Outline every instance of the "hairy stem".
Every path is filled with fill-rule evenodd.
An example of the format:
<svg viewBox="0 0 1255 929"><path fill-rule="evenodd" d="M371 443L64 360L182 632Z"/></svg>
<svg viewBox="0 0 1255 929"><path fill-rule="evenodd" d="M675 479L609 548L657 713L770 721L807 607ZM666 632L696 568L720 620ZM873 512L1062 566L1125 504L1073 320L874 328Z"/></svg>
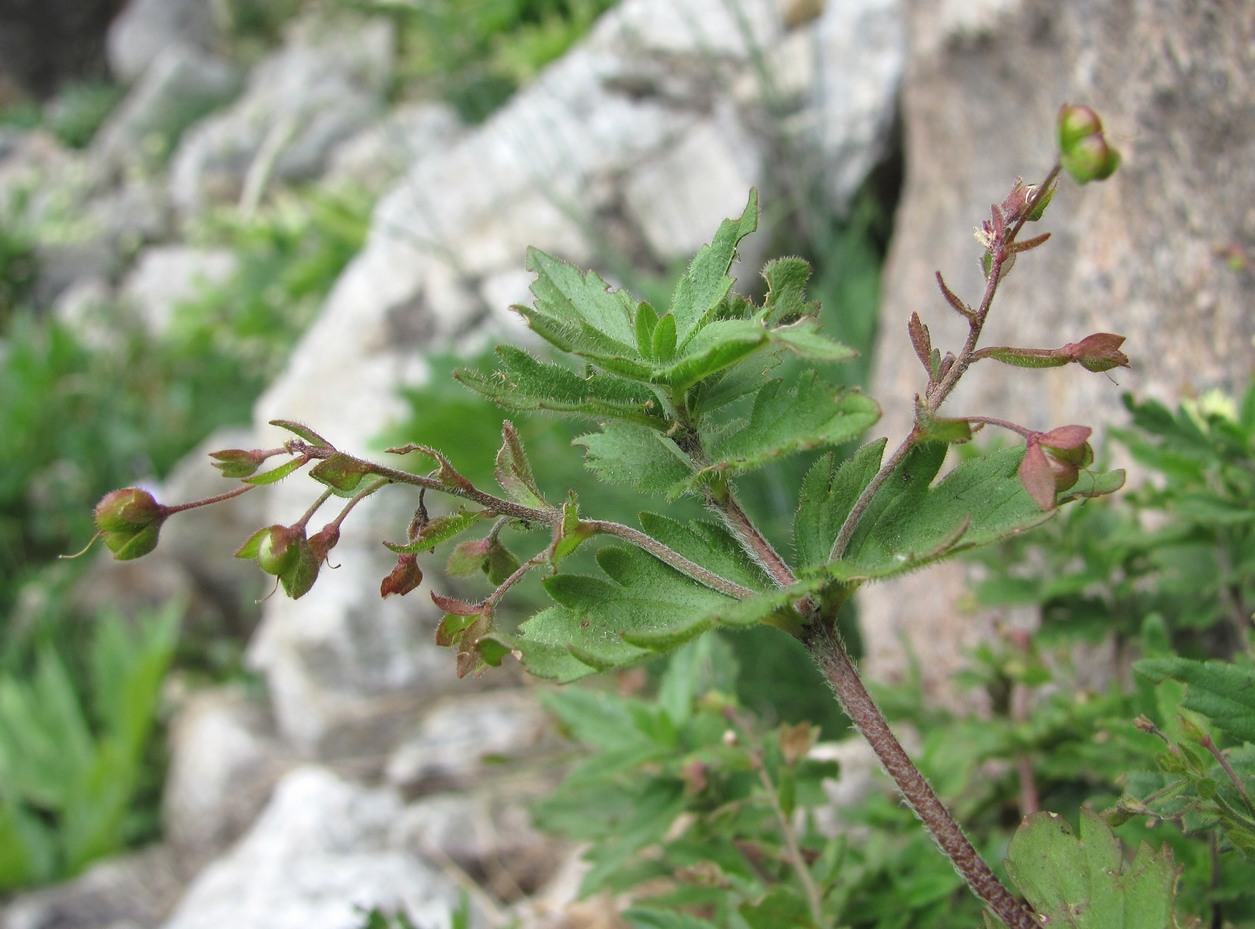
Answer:
<svg viewBox="0 0 1255 929"><path fill-rule="evenodd" d="M972 313L963 308L959 311L968 319L969 329L965 344L943 376L926 390L921 403L923 413L934 414L953 390L974 359L976 348L1001 281L1010 267L1015 241L1038 199L1048 191L1060 173L1061 167L1057 162L1028 200L1017 219L1002 232L990 247L990 264L985 288L979 305ZM839 531L830 554L830 561L836 561L843 557L858 522L876 494L919 439L919 429L914 428L863 490ZM942 282L943 292L949 301L953 296Z"/></svg>
<svg viewBox="0 0 1255 929"><path fill-rule="evenodd" d="M645 533L623 524L600 520L581 520L580 524L594 532L618 537L635 545L694 580L715 591L740 600L754 596L758 592L727 579L692 561Z"/></svg>
<svg viewBox="0 0 1255 929"><path fill-rule="evenodd" d="M820 621L811 625L811 633L805 644L827 678L840 704L871 747L911 808L921 820L973 892L1011 929L1041 929L1042 924L1028 907L1018 901L989 868L893 734L885 718L865 688L853 663L836 633Z"/></svg>

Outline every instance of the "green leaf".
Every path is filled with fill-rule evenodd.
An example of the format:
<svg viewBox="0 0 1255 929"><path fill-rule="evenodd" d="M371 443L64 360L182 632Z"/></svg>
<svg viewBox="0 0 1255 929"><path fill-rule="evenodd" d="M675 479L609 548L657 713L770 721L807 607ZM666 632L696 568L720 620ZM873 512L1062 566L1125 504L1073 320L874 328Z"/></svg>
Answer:
<svg viewBox="0 0 1255 929"><path fill-rule="evenodd" d="M673 295L671 310L676 322L678 342L683 347L708 319L713 310L718 306L731 289L732 280L728 273L736 253L736 247L740 240L757 229L758 209L758 190L751 189L745 209L739 218L723 220L711 243L701 248L678 283Z"/></svg>
<svg viewBox="0 0 1255 929"><path fill-rule="evenodd" d="M768 331L769 338L772 343L783 346L805 359L820 362L841 362L855 357L859 354L853 349L822 334L817 319L806 318L795 323L775 328Z"/></svg>
<svg viewBox="0 0 1255 929"><path fill-rule="evenodd" d="M678 521L666 516L643 511L639 516L641 527L648 535L692 561L731 581L753 589L766 589L772 587L772 581L763 569L747 555L743 547L724 525L706 520Z"/></svg>
<svg viewBox="0 0 1255 929"><path fill-rule="evenodd" d="M243 479L243 483L254 485L265 485L277 482L300 468L307 463L306 459L298 457L290 460L272 470L251 476Z"/></svg>
<svg viewBox="0 0 1255 929"><path fill-rule="evenodd" d="M1079 835L1064 818L1045 812L1034 813L1025 820L1010 843L1007 870L1013 881L1037 912L1049 918L1050 925L1075 929L1172 929L1174 922L1175 870L1171 854L1166 847L1157 854L1144 844L1130 863L1126 864L1119 840L1098 814L1082 809Z"/></svg>
<svg viewBox="0 0 1255 929"><path fill-rule="evenodd" d="M710 443L708 452L712 464L693 477L693 486L714 473L735 474L753 469L782 456L822 445L835 445L854 439L876 422L880 412L874 401L859 392L840 390L819 379L814 372L807 372L793 388L787 388L778 380L767 383L757 395L750 418L742 426Z"/></svg>
<svg viewBox="0 0 1255 929"><path fill-rule="evenodd" d="M635 316L636 304L631 295L622 290L610 290L609 285L594 272L583 272L567 263L534 248L529 249L527 267L538 274L531 288L535 299L533 308L516 306L531 328L557 348L597 361L612 372L647 380L650 372L636 346Z"/></svg>
<svg viewBox="0 0 1255 929"><path fill-rule="evenodd" d="M651 429L634 425L612 423L602 431L577 438L574 443L587 448L586 465L604 481L629 485L646 494L665 493L673 497L682 493L691 476L691 464L672 440Z"/></svg>
<svg viewBox="0 0 1255 929"><path fill-rule="evenodd" d="M769 311L769 318L773 320L789 321L798 317L819 315L820 307L819 302L806 300L806 288L813 271L809 263L798 257L784 257L771 260L763 267L761 275L768 285L768 289L763 308Z"/></svg>
<svg viewBox="0 0 1255 929"><path fill-rule="evenodd" d="M331 447L331 443L316 432L308 427L293 421L277 419L269 421L271 425L282 428L295 434L300 438L316 446Z"/></svg>
<svg viewBox="0 0 1255 929"><path fill-rule="evenodd" d="M878 471L887 440L881 439L862 447L854 456L839 462L833 453L829 453L816 462L805 477L799 495L799 504L794 524L794 542L799 565L803 567L819 566L827 563L836 536L859 496Z"/></svg>
<svg viewBox="0 0 1255 929"><path fill-rule="evenodd" d="M499 364L498 371L488 374L471 369L459 369L454 375L459 381L505 408L520 411L546 410L625 420L665 428L665 421L649 412L658 405L656 397L650 388L632 380L604 374L580 375L563 366L539 361L523 350L509 346L499 346L496 351Z"/></svg>
<svg viewBox="0 0 1255 929"><path fill-rule="evenodd" d="M329 458L322 460L310 470L309 476L331 488L339 494L353 494L360 483L363 476L371 470L369 464L342 453L337 453Z"/></svg>
<svg viewBox="0 0 1255 929"><path fill-rule="evenodd" d="M644 301L638 305L634 322L634 327L637 347L642 357L652 358L653 333L659 319L658 313L650 303Z"/></svg>
<svg viewBox="0 0 1255 929"><path fill-rule="evenodd" d="M964 460L933 486L932 482L946 456L946 443L922 443L914 448L873 499L850 540L839 575L878 578L889 577L941 559L969 547L986 544L1040 524L1053 514L1041 510L1024 491L1017 474L1024 449L1010 448Z"/></svg>
<svg viewBox="0 0 1255 929"><path fill-rule="evenodd" d="M778 929L785 926L804 926L813 925L805 902L797 891L788 886L775 886L763 898L752 904L748 903L742 904L737 910L751 929Z"/></svg>
<svg viewBox="0 0 1255 929"><path fill-rule="evenodd" d="M700 381L724 370L767 346L770 341L767 330L757 321L748 319L725 319L706 324L684 347L678 358L668 367L656 373L655 380L679 390L685 390Z"/></svg>
<svg viewBox="0 0 1255 929"><path fill-rule="evenodd" d="M455 537L472 526L476 522L485 517L485 511L468 511L460 507L457 512L432 519L424 525L414 539L406 543L383 542L386 547L399 554L414 554L434 548L441 543Z"/></svg>
<svg viewBox="0 0 1255 929"><path fill-rule="evenodd" d="M665 363L671 361L675 354L677 341L677 336L675 318L672 313L668 313L659 319L653 330L650 349L650 357L657 361Z"/></svg>
<svg viewBox="0 0 1255 929"><path fill-rule="evenodd" d="M623 916L634 929L718 929L717 925L704 919L678 912L641 907L633 907L623 912Z"/></svg>
<svg viewBox="0 0 1255 929"><path fill-rule="evenodd" d="M1215 726L1237 740L1255 744L1255 668L1215 661L1199 661L1181 657L1146 659L1136 662L1134 668L1137 673L1156 680L1170 678L1189 685L1182 707L1206 716L1212 720Z"/></svg>
<svg viewBox="0 0 1255 929"><path fill-rule="evenodd" d="M692 580L639 549L610 546L598 552L597 559L606 577L561 574L544 580L545 589L557 605L527 619L507 644L520 651L524 662L533 674L569 681L597 671L629 665L660 651L669 650L720 623L722 614L731 613L738 603Z"/></svg>
<svg viewBox="0 0 1255 929"><path fill-rule="evenodd" d="M503 425L502 435L503 444L496 458L494 474L499 485L510 500L521 505L537 509L550 509L536 483L521 441L513 424L507 421Z"/></svg>

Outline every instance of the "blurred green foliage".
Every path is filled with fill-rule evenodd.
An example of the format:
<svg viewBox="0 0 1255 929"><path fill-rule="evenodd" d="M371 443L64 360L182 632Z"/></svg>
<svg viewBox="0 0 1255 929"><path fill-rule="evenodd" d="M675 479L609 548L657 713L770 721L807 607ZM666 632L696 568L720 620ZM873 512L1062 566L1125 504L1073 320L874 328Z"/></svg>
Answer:
<svg viewBox="0 0 1255 929"><path fill-rule="evenodd" d="M153 795L137 805L144 789L160 783L153 734L158 717L162 685L174 651L181 610L176 603L159 613L126 619L116 615L99 616L76 655L66 655L47 643L38 647L32 666L25 674L7 670L0 674L0 890L74 875L94 860L156 835L158 828Z"/></svg>
<svg viewBox="0 0 1255 929"><path fill-rule="evenodd" d="M467 122L479 123L504 103L518 88L582 37L601 13L615 5L616 0L433 0L340 0L344 6L389 14L399 27L400 43L398 86L408 94L439 97L450 103Z"/></svg>

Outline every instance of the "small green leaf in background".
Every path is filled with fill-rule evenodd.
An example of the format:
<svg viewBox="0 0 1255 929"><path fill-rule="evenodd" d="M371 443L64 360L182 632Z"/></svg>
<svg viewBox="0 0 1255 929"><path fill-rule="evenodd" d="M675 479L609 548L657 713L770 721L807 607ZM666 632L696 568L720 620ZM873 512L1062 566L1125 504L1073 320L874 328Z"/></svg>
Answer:
<svg viewBox="0 0 1255 929"><path fill-rule="evenodd" d="M1180 657L1141 660L1134 665L1137 673L1158 680L1170 678L1189 685L1182 707L1209 717L1218 728L1237 740L1255 744L1255 668L1225 662L1211 661L1204 662Z"/></svg>
<svg viewBox="0 0 1255 929"><path fill-rule="evenodd" d="M1145 846L1126 864L1121 844L1101 817L1089 810L1082 810L1079 833L1062 817L1045 811L1028 816L1010 843L1007 870L1014 883L1037 912L1049 919L1049 926L1073 929L1174 929L1175 868L1170 851L1166 847L1158 853Z"/></svg>

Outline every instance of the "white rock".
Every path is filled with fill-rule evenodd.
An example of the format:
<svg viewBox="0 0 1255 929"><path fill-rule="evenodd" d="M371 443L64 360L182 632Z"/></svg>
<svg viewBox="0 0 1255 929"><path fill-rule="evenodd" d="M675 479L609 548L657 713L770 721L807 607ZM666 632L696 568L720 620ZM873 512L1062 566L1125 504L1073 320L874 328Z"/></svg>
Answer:
<svg viewBox="0 0 1255 929"><path fill-rule="evenodd" d="M666 265L688 260L710 239L724 218L739 216L745 207L750 188L762 183L764 171L761 154L751 137L728 109L722 107L715 118L698 122L675 143L631 171L624 181L625 206L641 227L656 258Z"/></svg>
<svg viewBox="0 0 1255 929"><path fill-rule="evenodd" d="M372 124L382 107L381 75L391 72L393 31L386 21L376 19L334 36L319 35L316 44L295 41L258 65L250 74L246 91L229 109L204 121L185 134L171 163L171 200L186 215L209 203L242 198L247 206L256 202L269 182L305 180L321 174L334 147Z"/></svg>
<svg viewBox="0 0 1255 929"><path fill-rule="evenodd" d="M417 728L395 751L386 766L385 775L388 783L413 791L464 787L484 772L486 759L519 758L535 752L551 729L549 718L530 693L514 691L491 691L480 694L451 697L430 708Z"/></svg>
<svg viewBox="0 0 1255 929"><path fill-rule="evenodd" d="M168 46L178 44L207 51L213 48L220 36L215 17L215 4L209 0L130 0L111 24L107 34L106 49L110 67L114 75L123 82L135 81Z"/></svg>
<svg viewBox="0 0 1255 929"><path fill-rule="evenodd" d="M278 786L270 803L244 839L228 854L205 869L181 899L163 929L345 929L362 923L360 908L379 907L386 911L404 910L417 926L446 927L459 895L453 883L412 856L386 847L387 832L402 810L400 799L392 791L362 788L343 781L323 768L305 767L290 773Z"/></svg>
<svg viewBox="0 0 1255 929"><path fill-rule="evenodd" d="M183 869L194 871L241 836L264 806L273 786L283 772L283 752L276 740L265 709L249 701L236 688L223 688L194 694L179 711L170 733L171 760L163 793L163 822L168 843L174 848Z"/></svg>
<svg viewBox="0 0 1255 929"><path fill-rule="evenodd" d="M235 95L242 85L242 76L236 67L226 60L184 44L176 44L164 49L144 72L123 101L110 115L93 140L92 150L120 171L136 160L152 161L165 156L169 147L184 128Z"/></svg>
<svg viewBox="0 0 1255 929"><path fill-rule="evenodd" d="M120 289L120 297L134 309L145 328L153 335L162 336L170 331L175 313L180 305L201 296L207 289L224 283L234 274L238 266L236 256L227 249L206 249L185 245L152 246L143 251Z"/></svg>

